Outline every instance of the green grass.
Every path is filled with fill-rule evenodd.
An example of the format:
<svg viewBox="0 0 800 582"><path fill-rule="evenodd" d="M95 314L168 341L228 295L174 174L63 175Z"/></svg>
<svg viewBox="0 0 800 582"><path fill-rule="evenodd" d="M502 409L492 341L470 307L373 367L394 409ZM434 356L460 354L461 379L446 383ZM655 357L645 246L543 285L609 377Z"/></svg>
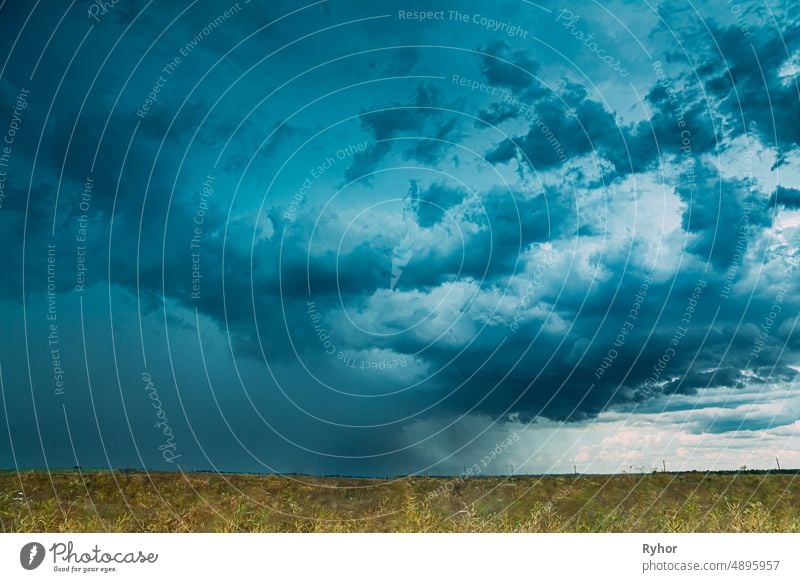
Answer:
<svg viewBox="0 0 800 582"><path fill-rule="evenodd" d="M105 471L49 473L29 471L0 473L0 532L504 532L800 532L800 475L793 473L662 473L643 475L554 476L501 478L439 478L417 477L390 480L300 476L296 477L194 473L150 473Z"/></svg>

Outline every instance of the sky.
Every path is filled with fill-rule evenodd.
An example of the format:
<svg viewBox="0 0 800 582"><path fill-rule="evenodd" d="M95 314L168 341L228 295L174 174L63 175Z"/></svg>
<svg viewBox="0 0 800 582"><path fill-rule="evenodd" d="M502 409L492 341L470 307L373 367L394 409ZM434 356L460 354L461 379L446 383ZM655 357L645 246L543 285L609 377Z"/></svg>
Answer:
<svg viewBox="0 0 800 582"><path fill-rule="evenodd" d="M550 473L800 467L800 264L800 14L790 1L535 2L348 0L37 2L5 0L0 9L0 468L98 467L358 475Z"/></svg>

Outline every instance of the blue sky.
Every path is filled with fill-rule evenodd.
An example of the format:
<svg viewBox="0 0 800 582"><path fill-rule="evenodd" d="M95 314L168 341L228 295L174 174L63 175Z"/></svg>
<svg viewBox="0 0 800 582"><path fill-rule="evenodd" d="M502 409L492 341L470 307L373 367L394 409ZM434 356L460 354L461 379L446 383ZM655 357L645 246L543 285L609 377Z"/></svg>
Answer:
<svg viewBox="0 0 800 582"><path fill-rule="evenodd" d="M513 435L513 443L480 472L611 472L654 467L694 469L800 465L800 396L798 392L798 243L800 239L800 24L790 2L445 2L432 8L422 2L121 2L114 4L4 2L0 7L1 196L0 467L131 467L373 475L461 472Z"/></svg>

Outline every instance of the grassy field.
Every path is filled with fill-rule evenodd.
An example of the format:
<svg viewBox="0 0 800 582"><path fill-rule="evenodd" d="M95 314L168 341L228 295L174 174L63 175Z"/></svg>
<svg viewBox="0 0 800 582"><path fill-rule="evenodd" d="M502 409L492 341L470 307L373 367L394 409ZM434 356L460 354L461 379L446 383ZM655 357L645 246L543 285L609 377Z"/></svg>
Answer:
<svg viewBox="0 0 800 582"><path fill-rule="evenodd" d="M420 477L389 480L191 473L94 472L44 472L0 473L0 532L21 532L397 532L800 532L800 473L660 473L641 475L554 476L499 478L438 478Z"/></svg>

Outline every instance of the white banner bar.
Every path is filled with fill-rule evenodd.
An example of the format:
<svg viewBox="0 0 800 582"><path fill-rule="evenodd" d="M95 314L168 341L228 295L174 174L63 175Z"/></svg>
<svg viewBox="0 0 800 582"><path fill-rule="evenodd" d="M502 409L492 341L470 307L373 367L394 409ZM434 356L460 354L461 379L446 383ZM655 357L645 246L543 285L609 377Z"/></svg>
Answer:
<svg viewBox="0 0 800 582"><path fill-rule="evenodd" d="M0 536L0 580L103 580L126 581L188 579L234 581L260 575L259 579L344 581L473 580L579 580L584 577L614 580L743 580L800 581L800 534L291 534L5 534Z"/></svg>

